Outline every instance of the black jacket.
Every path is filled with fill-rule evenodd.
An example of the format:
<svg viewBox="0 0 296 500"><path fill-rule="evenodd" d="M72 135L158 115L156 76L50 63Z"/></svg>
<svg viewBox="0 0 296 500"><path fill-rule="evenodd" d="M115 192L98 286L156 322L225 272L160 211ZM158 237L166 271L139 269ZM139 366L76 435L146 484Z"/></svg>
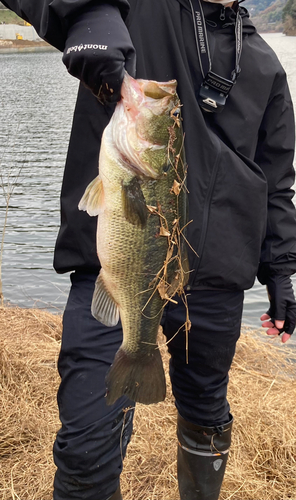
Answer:
<svg viewBox="0 0 296 500"><path fill-rule="evenodd" d="M191 252L191 286L233 289L246 289L252 287L256 273L263 284L267 276L273 273L290 275L296 271L296 220L291 187L294 182L293 158L295 141L293 109L284 71L274 53L257 33L249 18L246 10L240 7L244 25L243 51L241 61L242 71L221 115L201 112L196 97L202 80L197 54L191 14L188 0L113 0L121 9L137 52L137 77L163 81L176 78L178 82L178 91L182 104L188 172L189 204L191 223L188 228L188 240L199 256ZM110 111L102 106L88 90L80 86L74 118L62 190L62 222L56 245L54 264L57 272L86 268L99 269L95 248L96 220L79 211L77 206L87 184L96 176L101 135L110 118ZM68 27L79 10L94 2L85 0L4 0L3 3L33 24L41 37L63 51ZM215 72L229 79L234 66L234 32L235 12L227 7L225 20L221 14L223 7L215 4L203 3L208 26L210 48ZM130 11L125 18L129 3Z"/></svg>

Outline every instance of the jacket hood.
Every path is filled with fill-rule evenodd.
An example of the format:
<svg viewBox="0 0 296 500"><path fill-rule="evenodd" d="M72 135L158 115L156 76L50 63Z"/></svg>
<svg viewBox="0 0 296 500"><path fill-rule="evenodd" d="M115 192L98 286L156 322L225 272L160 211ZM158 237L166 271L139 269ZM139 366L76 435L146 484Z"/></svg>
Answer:
<svg viewBox="0 0 296 500"><path fill-rule="evenodd" d="M256 29L249 17L249 13L246 8L243 7L236 2L233 7L226 7L226 8L222 5L206 2L202 2L202 5L207 25L210 30L221 29L226 29L235 25L236 21L236 13L238 8L243 21L243 34L251 34L256 32ZM178 0L187 10L191 11L189 0Z"/></svg>

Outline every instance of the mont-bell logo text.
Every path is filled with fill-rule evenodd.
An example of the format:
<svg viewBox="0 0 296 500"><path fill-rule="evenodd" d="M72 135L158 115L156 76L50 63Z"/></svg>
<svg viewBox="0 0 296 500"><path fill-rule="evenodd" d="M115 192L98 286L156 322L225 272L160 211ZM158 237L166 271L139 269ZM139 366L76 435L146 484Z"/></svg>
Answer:
<svg viewBox="0 0 296 500"><path fill-rule="evenodd" d="M198 34L201 51L202 53L206 53L206 49L204 33L201 15L201 13L197 11L195 11L195 15L197 27Z"/></svg>
<svg viewBox="0 0 296 500"><path fill-rule="evenodd" d="M75 52L79 52L83 50L89 50L93 49L94 50L107 50L108 48L108 46L107 45L89 44L82 44L68 48L67 53L68 54L74 51Z"/></svg>

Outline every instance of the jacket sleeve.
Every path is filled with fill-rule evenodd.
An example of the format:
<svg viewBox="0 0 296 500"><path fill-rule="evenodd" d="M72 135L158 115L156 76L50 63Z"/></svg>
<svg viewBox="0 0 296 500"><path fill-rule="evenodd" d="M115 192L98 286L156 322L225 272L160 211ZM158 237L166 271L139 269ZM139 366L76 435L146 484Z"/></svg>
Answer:
<svg viewBox="0 0 296 500"><path fill-rule="evenodd" d="M129 10L129 4L127 0L36 0L2 0L3 4L29 23L33 25L40 37L61 51L64 50L68 30L71 25L73 18L83 10L85 10L89 7L101 3L109 3L119 7L124 20Z"/></svg>
<svg viewBox="0 0 296 500"><path fill-rule="evenodd" d="M292 188L295 180L295 172L293 166L293 161L295 145L295 129L293 107L284 70L280 67L274 81L273 88L265 114L259 131L258 144L255 159L256 163L261 167L266 177L268 185L268 214L266 236L262 247L261 258L258 271L258 279L264 285L269 276L275 274L290 275L296 272L296 214L294 205L292 200L294 193Z"/></svg>

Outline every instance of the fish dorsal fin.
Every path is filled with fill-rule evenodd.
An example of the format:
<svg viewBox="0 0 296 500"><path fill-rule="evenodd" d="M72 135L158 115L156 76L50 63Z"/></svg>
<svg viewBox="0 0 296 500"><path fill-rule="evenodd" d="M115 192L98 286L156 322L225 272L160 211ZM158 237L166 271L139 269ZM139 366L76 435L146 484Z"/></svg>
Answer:
<svg viewBox="0 0 296 500"><path fill-rule="evenodd" d="M94 216L98 215L102 210L103 205L104 201L104 195L103 184L100 176L97 176L87 187L83 196L78 206L79 210L83 210L87 212L90 216Z"/></svg>
<svg viewBox="0 0 296 500"><path fill-rule="evenodd" d="M140 227L144 228L146 224L148 216L148 211L145 199L138 179L135 177L127 184L122 184L122 196L123 208L126 220L132 224Z"/></svg>
<svg viewBox="0 0 296 500"><path fill-rule="evenodd" d="M108 290L105 284L104 280L102 276L102 272L101 271L96 281L95 288L92 301L91 310L93 316L100 322L109 327L116 326L119 320L119 309L112 296Z"/></svg>

